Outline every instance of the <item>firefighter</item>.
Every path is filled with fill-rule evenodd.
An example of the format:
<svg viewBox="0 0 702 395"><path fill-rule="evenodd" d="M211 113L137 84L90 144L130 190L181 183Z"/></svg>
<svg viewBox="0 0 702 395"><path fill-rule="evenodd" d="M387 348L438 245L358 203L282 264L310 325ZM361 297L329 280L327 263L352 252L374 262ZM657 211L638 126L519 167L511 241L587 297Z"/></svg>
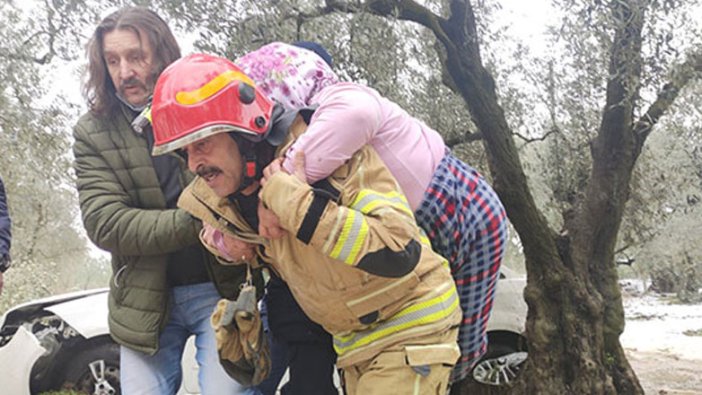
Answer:
<svg viewBox="0 0 702 395"><path fill-rule="evenodd" d="M419 393L426 394L445 394L450 373L460 354L456 340L461 313L455 286L445 259L433 252L426 237L422 237L406 198L372 147L364 146L330 176L311 186L305 181L303 156L296 156L296 171L290 174L279 166L287 148L305 131L311 115L309 111L286 111L269 100L237 66L225 59L197 53L175 62L163 72L156 85L152 106L155 156L177 150L187 157L189 168L199 176L182 193L178 205L225 236L216 240L201 232L201 240L214 254L221 250L212 244L247 242L256 247L240 256L222 256L223 263L256 265L262 261L286 282L305 313L331 333L347 394ZM272 214L277 216L286 234L276 239L265 239L257 233L259 217Z"/></svg>

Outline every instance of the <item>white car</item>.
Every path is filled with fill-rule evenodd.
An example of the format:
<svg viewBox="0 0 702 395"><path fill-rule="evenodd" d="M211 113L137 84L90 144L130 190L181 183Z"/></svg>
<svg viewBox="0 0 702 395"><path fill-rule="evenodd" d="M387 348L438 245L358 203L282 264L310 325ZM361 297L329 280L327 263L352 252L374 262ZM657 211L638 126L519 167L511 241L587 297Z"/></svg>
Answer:
<svg viewBox="0 0 702 395"><path fill-rule="evenodd" d="M60 295L19 305L7 311L0 321L0 381L2 385L2 393L17 395L37 394L45 391L65 389L96 395L111 395L120 393L119 380L119 346L109 337L107 319L107 288L103 288ZM526 357L526 342L523 336L526 313L526 306L522 294L526 279L503 266L497 288L493 311L488 326L489 347L486 355L473 369L473 378L478 382L489 385L503 385L514 379ZM183 383L177 395L199 394L194 344L191 337L186 346L183 361Z"/></svg>
<svg viewBox="0 0 702 395"><path fill-rule="evenodd" d="M0 379L3 393L18 395L37 394L48 390L69 389L78 392L97 395L111 395L120 393L119 378L119 347L109 336L107 318L107 300L108 288L64 294L27 303L11 308L0 320ZM183 360L183 382L177 395L199 394L194 344L192 337L186 345Z"/></svg>

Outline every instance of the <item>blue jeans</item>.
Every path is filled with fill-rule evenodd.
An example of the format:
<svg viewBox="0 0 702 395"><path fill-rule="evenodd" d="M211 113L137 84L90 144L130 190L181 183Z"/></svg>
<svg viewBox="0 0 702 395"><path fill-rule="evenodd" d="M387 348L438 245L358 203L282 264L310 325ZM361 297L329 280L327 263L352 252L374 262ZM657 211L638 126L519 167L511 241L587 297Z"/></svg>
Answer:
<svg viewBox="0 0 702 395"><path fill-rule="evenodd" d="M195 335L196 357L199 368L198 380L202 395L254 395L258 393L253 389L245 388L229 377L219 363L215 340L214 331L210 325L210 316L220 297L212 282L174 287L171 291L171 310L169 320L159 339L159 351L152 356L121 346L120 351L120 376L122 395L174 395L181 385L182 379L181 360L186 342L191 335Z"/></svg>

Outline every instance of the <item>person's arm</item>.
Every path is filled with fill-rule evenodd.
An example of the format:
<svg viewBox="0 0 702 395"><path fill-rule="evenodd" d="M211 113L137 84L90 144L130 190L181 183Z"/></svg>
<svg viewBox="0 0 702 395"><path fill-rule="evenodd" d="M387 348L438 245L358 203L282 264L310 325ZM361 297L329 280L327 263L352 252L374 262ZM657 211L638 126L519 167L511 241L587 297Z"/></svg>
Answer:
<svg viewBox="0 0 702 395"><path fill-rule="evenodd" d="M0 260L4 257L9 257L11 245L11 221L9 213L9 209L7 203L6 193L2 179L0 179Z"/></svg>
<svg viewBox="0 0 702 395"><path fill-rule="evenodd" d="M280 171L273 171L271 176L266 179L261 192L262 202L279 217L281 226L300 241L313 247L322 253L336 260L376 275L388 277L401 277L412 271L419 261L422 249L412 213L404 196L397 191L386 187L396 184L391 179L375 183L380 189L363 188L346 207L338 203L323 191L314 189L302 180L304 164L296 158L295 171L293 175ZM384 174L374 174L377 179L390 177L386 169Z"/></svg>
<svg viewBox="0 0 702 395"><path fill-rule="evenodd" d="M107 162L89 134L78 125L75 130L74 155L80 206L84 225L89 238L99 247L110 252L122 255L155 255L175 252L185 247L199 242L198 237L199 223L182 209L146 209L131 207L131 200L114 171Z"/></svg>
<svg viewBox="0 0 702 395"><path fill-rule="evenodd" d="M351 84L339 84L326 88L315 100L319 106L315 111L307 129L287 151L283 165L290 174L294 169L293 159L297 152L303 152L305 156L305 173L307 180L310 184L327 177L343 164L356 152L371 141L376 134L381 124L381 107L376 97L362 87Z"/></svg>

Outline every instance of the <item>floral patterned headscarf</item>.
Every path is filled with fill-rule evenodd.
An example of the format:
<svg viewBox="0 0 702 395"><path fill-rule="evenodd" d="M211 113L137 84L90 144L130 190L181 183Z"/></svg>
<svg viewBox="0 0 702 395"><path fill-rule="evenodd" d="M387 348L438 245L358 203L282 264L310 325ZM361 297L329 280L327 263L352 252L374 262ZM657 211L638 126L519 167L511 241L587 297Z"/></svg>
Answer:
<svg viewBox="0 0 702 395"><path fill-rule="evenodd" d="M258 88L268 95L268 97L280 103L287 109L298 109L310 105L310 99L324 87L335 84L339 81L338 77L327 63L318 55L312 51L285 43L275 42L266 45L239 58L235 62L246 74L256 82Z"/></svg>

